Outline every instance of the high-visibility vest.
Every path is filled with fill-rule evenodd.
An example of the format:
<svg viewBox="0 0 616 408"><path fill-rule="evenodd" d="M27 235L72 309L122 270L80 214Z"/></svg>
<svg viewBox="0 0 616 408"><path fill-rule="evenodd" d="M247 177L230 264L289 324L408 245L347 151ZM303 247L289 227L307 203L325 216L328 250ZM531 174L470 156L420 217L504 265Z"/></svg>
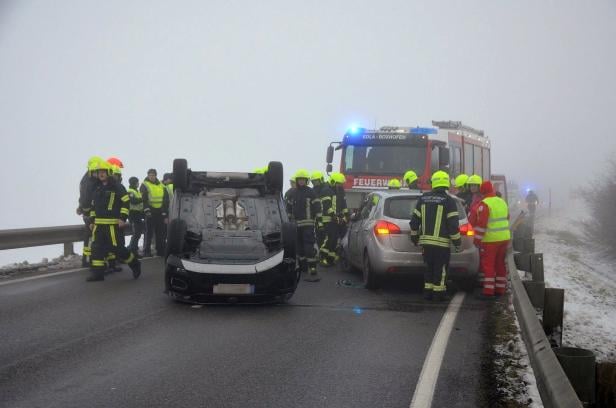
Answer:
<svg viewBox="0 0 616 408"><path fill-rule="evenodd" d="M155 184L147 180L143 182L148 191L148 196L149 202L151 207L157 209L162 207L164 195L165 186L161 183Z"/></svg>
<svg viewBox="0 0 616 408"><path fill-rule="evenodd" d="M171 201L173 197L174 191L173 187L173 183L170 183L165 186L167 190L169 197L169 201Z"/></svg>
<svg viewBox="0 0 616 408"><path fill-rule="evenodd" d="M507 241L511 239L511 235L508 216L508 207L506 202L502 198L494 196L496 197L488 197L483 199L483 202L489 207L489 217L482 243L496 242Z"/></svg>
<svg viewBox="0 0 616 408"><path fill-rule="evenodd" d="M136 189L130 188L129 187L128 191L131 196L139 200L141 201L137 204L133 204L131 200L130 207L130 211L133 212L143 212L144 208L141 192Z"/></svg>

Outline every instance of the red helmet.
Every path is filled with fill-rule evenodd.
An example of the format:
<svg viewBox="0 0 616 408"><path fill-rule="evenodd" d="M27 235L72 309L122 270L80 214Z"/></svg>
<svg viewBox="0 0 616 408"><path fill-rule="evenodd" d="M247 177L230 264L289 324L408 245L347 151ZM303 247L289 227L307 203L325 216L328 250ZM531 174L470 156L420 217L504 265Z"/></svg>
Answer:
<svg viewBox="0 0 616 408"><path fill-rule="evenodd" d="M109 164L114 165L120 168L124 168L123 164L121 160L115 157L111 157L107 159L107 161Z"/></svg>

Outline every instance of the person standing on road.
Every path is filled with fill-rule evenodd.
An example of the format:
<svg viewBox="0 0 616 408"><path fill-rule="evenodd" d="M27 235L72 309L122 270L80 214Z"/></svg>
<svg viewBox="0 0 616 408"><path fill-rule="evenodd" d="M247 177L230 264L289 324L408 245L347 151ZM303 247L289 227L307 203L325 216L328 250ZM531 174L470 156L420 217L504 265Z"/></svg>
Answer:
<svg viewBox="0 0 616 408"><path fill-rule="evenodd" d="M484 181L481 186L481 193L485 196L476 209L477 217L476 223L473 227L475 231L474 243L479 248L481 269L484 275L482 292L480 296L481 299L492 299L495 295L499 296L505 294L507 282L507 272L505 262L508 245L511 237L509 225L509 215L507 203L501 198L496 196L491 181Z"/></svg>
<svg viewBox="0 0 616 408"><path fill-rule="evenodd" d="M317 219L317 229L316 234L317 244L319 251L320 264L327 267L335 264L337 238L336 234L335 215L332 205L334 192L325 181L324 176L320 171L314 171L311 175L311 181L313 185L313 189L320 202L322 212Z"/></svg>
<svg viewBox="0 0 616 408"><path fill-rule="evenodd" d="M89 225L91 224L90 215L92 199L93 193L100 183L97 176L97 170L100 164L100 163L105 160L98 156L92 156L88 161L86 173L83 176L80 182L80 191L76 213L82 217L85 226L82 261L82 267L90 267L91 247L91 240L92 234Z"/></svg>
<svg viewBox="0 0 616 408"><path fill-rule="evenodd" d="M469 193L465 198L465 209L469 215L473 212L482 200L482 196L480 192L480 187L482 183L482 178L475 174L469 177L466 183L466 187Z"/></svg>
<svg viewBox="0 0 616 408"><path fill-rule="evenodd" d="M455 199L448 194L450 183L449 175L443 171L437 171L431 176L432 190L423 194L418 201L410 222L410 238L414 245L420 245L423 250L424 262L428 265L424 277L424 299L441 301L446 299L446 284L447 274L450 258L450 246L453 242L457 253L461 250L461 236L459 232L459 215Z"/></svg>
<svg viewBox="0 0 616 408"><path fill-rule="evenodd" d="M388 185L388 189L391 190L400 190L401 188L401 184L399 180L394 178L394 179L389 180Z"/></svg>
<svg viewBox="0 0 616 408"><path fill-rule="evenodd" d="M119 243L118 238L129 214L129 197L124 188L111 176L111 167L106 161L101 161L97 169L97 176L100 182L92 197L92 208L90 212L90 227L92 231L92 248L91 275L86 281L104 281L106 261L110 252L123 262L128 264L132 271L135 279L140 276L141 268L139 260L126 248Z"/></svg>
<svg viewBox="0 0 616 408"><path fill-rule="evenodd" d="M169 203L171 203L173 199L174 190L173 181L173 177L172 173L165 173L163 176L163 184L164 184L168 194L169 199Z"/></svg>
<svg viewBox="0 0 616 408"><path fill-rule="evenodd" d="M139 181L137 177L130 177L128 192L130 200L129 215L128 219L133 228L133 232L129 246L129 249L139 258L138 244L144 231L145 226L144 221L144 210L142 194L139 190Z"/></svg>
<svg viewBox="0 0 616 408"><path fill-rule="evenodd" d="M533 190L529 190L527 195L525 199L526 205L527 203L527 208L531 217L534 217L539 201L538 197L534 191Z"/></svg>
<svg viewBox="0 0 616 408"><path fill-rule="evenodd" d="M307 170L301 169L296 174L296 191L294 195L293 213L295 221L297 225L297 240L300 268L303 273L307 273L304 280L310 282L318 282L320 278L317 271L317 256L315 248L316 237L315 236L315 219L317 215L322 212L320 203L315 193L308 185L310 175Z"/></svg>
<svg viewBox="0 0 616 408"><path fill-rule="evenodd" d="M409 190L417 190L419 189L417 184L418 178L417 174L412 170L407 170L403 176L403 181L405 182L406 186Z"/></svg>
<svg viewBox="0 0 616 408"><path fill-rule="evenodd" d="M151 257L151 247L153 236L155 236L155 246L157 255L162 256L164 252L167 219L169 204L169 196L166 188L157 178L157 171L154 169L149 169L147 173L147 178L140 187L140 191L142 195L144 207L144 212L146 220L146 229L144 243L144 257Z"/></svg>
<svg viewBox="0 0 616 408"><path fill-rule="evenodd" d="M296 179L294 173L289 180L290 184L290 188L285 192L284 197L285 206L289 219L293 221L293 205L294 195L296 191Z"/></svg>
<svg viewBox="0 0 616 408"><path fill-rule="evenodd" d="M349 212L346 201L346 196L344 186L346 179L342 173L331 173L330 180L330 184L333 190L332 205L333 210L336 215L337 232L336 235L336 250L335 261L337 262L339 258L338 254L341 250L340 241L345 235L347 230L347 226L350 218Z"/></svg>
<svg viewBox="0 0 616 408"><path fill-rule="evenodd" d="M472 194L469 189L467 183L469 176L465 174L461 174L456 177L454 181L454 185L456 189L456 196L464 201L464 207L470 207L470 203L472 203Z"/></svg>

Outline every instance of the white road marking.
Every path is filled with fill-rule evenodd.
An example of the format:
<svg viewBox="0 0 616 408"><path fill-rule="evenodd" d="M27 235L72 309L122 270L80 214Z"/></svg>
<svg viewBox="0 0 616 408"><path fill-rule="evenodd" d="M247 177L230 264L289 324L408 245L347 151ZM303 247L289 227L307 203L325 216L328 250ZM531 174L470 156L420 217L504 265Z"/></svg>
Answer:
<svg viewBox="0 0 616 408"><path fill-rule="evenodd" d="M0 282L0 286L8 285L22 282L40 279L61 275L83 271L87 270L87 268L78 268L74 269L56 272L39 275L24 278L8 280L3 282Z"/></svg>
<svg viewBox="0 0 616 408"><path fill-rule="evenodd" d="M451 332L465 296L465 292L459 292L454 296L441 320L434 337L423 365L422 370L409 408L431 408L438 377Z"/></svg>

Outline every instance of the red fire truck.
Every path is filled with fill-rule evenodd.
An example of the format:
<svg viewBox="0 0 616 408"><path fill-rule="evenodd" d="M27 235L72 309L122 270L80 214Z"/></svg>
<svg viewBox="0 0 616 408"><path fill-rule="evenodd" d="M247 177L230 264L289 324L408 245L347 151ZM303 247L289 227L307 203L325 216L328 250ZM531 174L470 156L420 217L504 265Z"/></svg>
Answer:
<svg viewBox="0 0 616 408"><path fill-rule="evenodd" d="M439 169L447 171L452 178L462 173L479 175L488 180L491 174L490 161L490 142L482 130L478 130L456 121L432 121L432 127L401 127L387 126L376 129L369 129L358 127L350 127L344 135L342 141L329 143L326 160L328 174L332 171L335 151L340 151L340 170L346 177L347 205L352 209L358 208L364 195L375 189L386 189L389 181L393 178L401 179L406 170L414 170L419 177L418 185L421 190L430 189L429 181L432 173Z"/></svg>

